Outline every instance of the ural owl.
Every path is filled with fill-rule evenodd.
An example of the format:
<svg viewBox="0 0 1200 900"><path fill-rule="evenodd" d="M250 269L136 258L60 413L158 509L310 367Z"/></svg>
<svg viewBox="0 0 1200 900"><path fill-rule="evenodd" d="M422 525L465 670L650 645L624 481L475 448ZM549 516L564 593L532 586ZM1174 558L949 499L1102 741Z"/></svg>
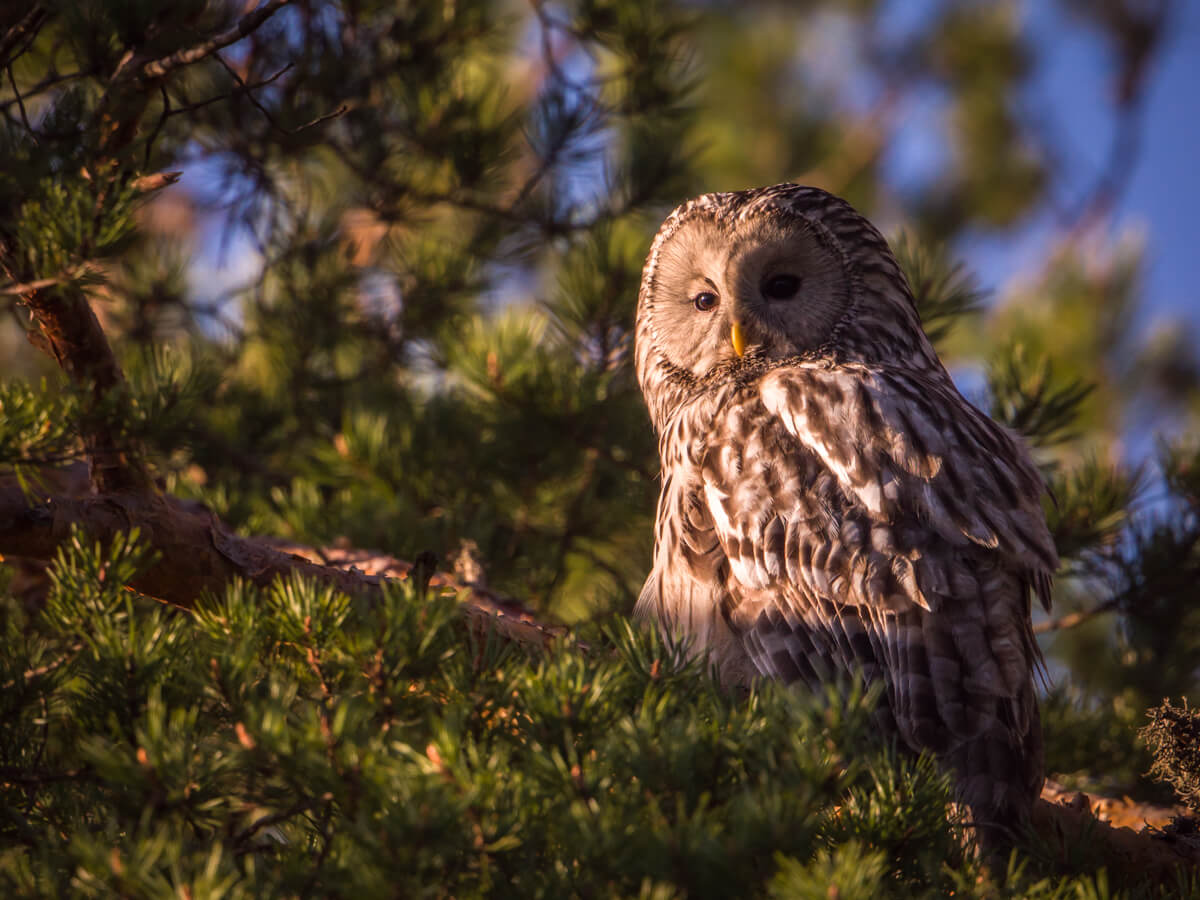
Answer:
<svg viewBox="0 0 1200 900"><path fill-rule="evenodd" d="M922 330L910 288L881 234L845 202L818 189L786 184L754 190L704 195L677 208L659 230L646 261L639 297L636 339L636 372L660 442L662 474L653 569L642 591L637 610L668 633L686 635L728 681L761 676L813 686L858 677L884 683L881 719L903 747L931 751L954 773L958 798L969 807L985 853L1008 845L1012 829L1027 818L1043 781L1041 735L1032 673L1041 660L1030 625L1031 594L1048 607L1057 557L1040 504L1044 483L1019 442L961 397Z"/></svg>

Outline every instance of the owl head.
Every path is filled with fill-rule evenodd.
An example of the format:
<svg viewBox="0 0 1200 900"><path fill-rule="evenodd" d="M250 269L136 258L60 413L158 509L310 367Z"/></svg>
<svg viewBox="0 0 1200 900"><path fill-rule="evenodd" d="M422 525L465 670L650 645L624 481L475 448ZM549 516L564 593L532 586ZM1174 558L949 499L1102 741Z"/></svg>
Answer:
<svg viewBox="0 0 1200 900"><path fill-rule="evenodd" d="M645 266L639 297L636 358L639 380L657 427L698 384L739 377L792 358L828 358L835 362L895 363L922 367L938 363L922 331L909 286L881 234L843 200L816 188L783 184L748 191L706 194L679 206L666 220L654 240Z"/></svg>

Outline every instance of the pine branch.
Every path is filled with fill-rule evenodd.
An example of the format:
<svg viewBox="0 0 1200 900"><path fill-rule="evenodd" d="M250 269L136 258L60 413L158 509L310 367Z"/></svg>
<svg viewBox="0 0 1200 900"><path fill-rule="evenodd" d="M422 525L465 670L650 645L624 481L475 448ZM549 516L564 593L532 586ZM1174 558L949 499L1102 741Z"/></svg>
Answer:
<svg viewBox="0 0 1200 900"><path fill-rule="evenodd" d="M287 68L257 85L248 85L235 68L228 63L218 52L213 56L234 80L238 87L238 91L248 99L250 103L264 115L273 128L286 135L295 135L345 114L350 107L346 104L342 104L331 112L318 116L307 122L294 128L287 128L278 122L268 108L261 103L253 93L254 88L267 84L279 77Z"/></svg>
<svg viewBox="0 0 1200 900"><path fill-rule="evenodd" d="M195 46L177 51L165 57L151 58L127 56L114 75L114 82L135 79L149 80L161 78L179 68L198 62L253 33L280 9L292 0L270 0L266 4L246 14L231 28Z"/></svg>
<svg viewBox="0 0 1200 900"><path fill-rule="evenodd" d="M1046 633L1073 628L1083 624L1098 616L1117 610L1120 605L1120 598L1115 598L1104 602L1092 608L1071 613L1056 619L1038 623L1033 626L1033 632L1037 634Z"/></svg>
<svg viewBox="0 0 1200 900"><path fill-rule="evenodd" d="M96 316L83 292L71 286L54 289L37 289L23 295L23 303L30 311L44 338L41 344L53 357L77 386L87 391L98 406L108 394L125 386L125 380ZM99 492L118 491L144 495L152 490L151 479L138 453L117 436L103 417L87 416L82 423L82 436L90 465L93 484Z"/></svg>
<svg viewBox="0 0 1200 900"><path fill-rule="evenodd" d="M95 410L124 386L124 377L86 295L75 285L55 283L63 276L30 280L8 273L13 283L4 290L17 290L41 332L38 344L48 351L75 384L90 393ZM104 133L99 146L99 155L90 168L95 178L107 178L110 171L118 173L108 187L112 189L122 177L117 161L135 136L151 92L146 89L150 81L161 78L177 68L203 59L252 33L290 0L273 0L242 17L234 27L195 46L160 58L139 57L130 52L116 69L97 108L95 120ZM85 416L80 426L95 488L100 493L150 494L153 490L152 480L137 448L121 440L102 415ZM14 29L39 27L42 20L32 18L36 9ZM153 183L160 188L178 176L171 172Z"/></svg>
<svg viewBox="0 0 1200 900"><path fill-rule="evenodd" d="M313 801L307 799L298 802L289 807L270 814L264 815L254 820L251 824L234 836L233 841L234 845L240 848L245 846L259 833L265 829L271 828L309 811L317 804Z"/></svg>
<svg viewBox="0 0 1200 900"><path fill-rule="evenodd" d="M39 4L34 4L22 18L8 29L0 40L0 67L9 68L19 54L12 54L13 49L24 42L26 49L38 31L51 15Z"/></svg>
<svg viewBox="0 0 1200 900"><path fill-rule="evenodd" d="M52 71L41 80L23 92L20 99L29 100L38 96L52 88L67 82L91 76L95 74L94 70L79 69L65 74ZM6 112L11 107L18 104L18 97L14 97L0 102L0 112Z"/></svg>
<svg viewBox="0 0 1200 900"><path fill-rule="evenodd" d="M115 493L78 497L60 495L30 500L15 479L0 483L0 554L50 561L76 524L91 538L107 545L118 535L136 529L156 556L154 562L127 586L170 605L189 609L202 593L220 593L237 578L264 587L293 573L331 586L350 595L378 595L389 578L402 580L414 576L414 565L382 554L296 547L291 553L268 540L237 536L206 509L193 507L173 497L150 493ZM447 574L435 574L428 583L434 589L466 596L461 610L479 628L493 627L507 638L531 646L544 647L563 634L562 629L538 622L526 610L480 586L467 585ZM330 560L329 565L312 559Z"/></svg>
<svg viewBox="0 0 1200 900"><path fill-rule="evenodd" d="M1173 841L1169 832L1160 832L1152 828L1137 832L1128 827L1116 827L1098 818L1094 810L1101 805L1100 800L1081 793L1067 798L1057 786L1048 783L1041 799L1034 806L1033 825L1046 850L1059 862L1066 864L1083 847L1102 860L1110 875L1118 880L1140 878L1169 879L1182 868L1200 866L1200 847L1189 841Z"/></svg>
<svg viewBox="0 0 1200 900"><path fill-rule="evenodd" d="M158 556L151 566L127 586L177 606L189 608L200 593L220 591L236 577L264 587L279 577L295 573L353 594L377 594L389 578L414 578L414 565L384 554L345 548L309 548L234 535L210 513L173 498L154 495L57 496L30 502L15 483L0 486L0 553L50 559L75 523L82 526L89 536L104 542L135 527ZM1114 827L1096 816L1111 801L1079 795L1065 799L1062 790L1050 783L1035 808L1034 825L1047 852L1066 861L1084 844L1099 851L1114 873L1147 873L1166 878L1179 867L1200 864L1200 850L1185 841L1171 841L1169 832ZM475 628L491 628L505 638L527 646L546 648L566 631L539 623L527 612L484 589L447 575L434 575L430 587L467 595L460 609ZM279 822L304 812L298 805L276 816ZM76 773L38 773L36 779L71 777ZM274 821L270 816L251 825L250 833Z"/></svg>

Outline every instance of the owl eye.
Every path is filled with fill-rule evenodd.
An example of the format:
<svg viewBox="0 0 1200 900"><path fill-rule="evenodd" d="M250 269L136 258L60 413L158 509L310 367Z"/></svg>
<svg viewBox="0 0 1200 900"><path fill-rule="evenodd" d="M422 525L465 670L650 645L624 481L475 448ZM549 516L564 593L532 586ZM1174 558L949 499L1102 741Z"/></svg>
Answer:
<svg viewBox="0 0 1200 900"><path fill-rule="evenodd" d="M692 298L692 302L697 310L703 312L710 311L718 305L718 296L714 293L709 291L705 291L699 293Z"/></svg>
<svg viewBox="0 0 1200 900"><path fill-rule="evenodd" d="M778 274L770 277L763 282L761 289L763 296L770 300L783 300L790 299L795 296L800 286L801 280L798 276L787 274Z"/></svg>

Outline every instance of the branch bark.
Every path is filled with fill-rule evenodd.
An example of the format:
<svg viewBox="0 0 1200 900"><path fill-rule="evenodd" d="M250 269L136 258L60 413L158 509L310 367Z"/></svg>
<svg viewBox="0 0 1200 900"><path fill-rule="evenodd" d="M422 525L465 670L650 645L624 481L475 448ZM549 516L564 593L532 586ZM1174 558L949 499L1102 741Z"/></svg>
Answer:
<svg viewBox="0 0 1200 900"><path fill-rule="evenodd" d="M1200 843L1192 828L1174 828L1169 820L1174 811L1164 810L1142 830L1112 824L1101 817L1116 804L1112 799L1067 792L1048 781L1040 800L1034 805L1033 824L1047 852L1067 866L1077 865L1081 849L1100 861L1117 882L1136 881L1147 876L1167 883L1182 867L1200 868Z"/></svg>
<svg viewBox="0 0 1200 900"><path fill-rule="evenodd" d="M0 554L50 561L76 524L92 539L105 544L136 527L157 559L128 586L142 593L180 608L191 608L202 593L222 593L228 583L239 578L262 587L293 573L323 582L346 594L379 595L388 579L404 580L414 576L413 564L387 556L360 551L316 550L236 535L207 509L152 492L116 493L77 497L61 495L29 499L15 479L0 481ZM462 582L447 574L433 574L429 588L463 595L462 611L476 626L496 628L505 637L530 646L546 647L566 630L537 622L530 612L482 587Z"/></svg>
<svg viewBox="0 0 1200 900"><path fill-rule="evenodd" d="M1076 627L1098 616L1117 610L1121 604L1117 598L1103 602L1092 608L1070 613L1056 619L1037 623L1032 627L1035 634L1047 633Z"/></svg>
<svg viewBox="0 0 1200 900"><path fill-rule="evenodd" d="M49 17L48 11L42 8L40 4L34 4L23 17L8 28L0 39L0 68L8 68L14 60L12 52L17 46L25 42L32 35L45 24Z"/></svg>
<svg viewBox="0 0 1200 900"><path fill-rule="evenodd" d="M197 62L246 37L255 31L280 9L292 0L271 0L265 4L244 15L232 28L192 47L158 59L135 61L132 65L132 77L156 79L168 74L178 68Z"/></svg>
<svg viewBox="0 0 1200 900"><path fill-rule="evenodd" d="M23 296L23 303L28 308L44 339L39 344L50 353L77 387L89 391L95 410L110 393L124 388L125 380L91 305L81 291L72 287L32 290ZM92 483L99 492L150 493L154 485L136 449L122 439L98 416L89 416L80 429L91 469Z"/></svg>

